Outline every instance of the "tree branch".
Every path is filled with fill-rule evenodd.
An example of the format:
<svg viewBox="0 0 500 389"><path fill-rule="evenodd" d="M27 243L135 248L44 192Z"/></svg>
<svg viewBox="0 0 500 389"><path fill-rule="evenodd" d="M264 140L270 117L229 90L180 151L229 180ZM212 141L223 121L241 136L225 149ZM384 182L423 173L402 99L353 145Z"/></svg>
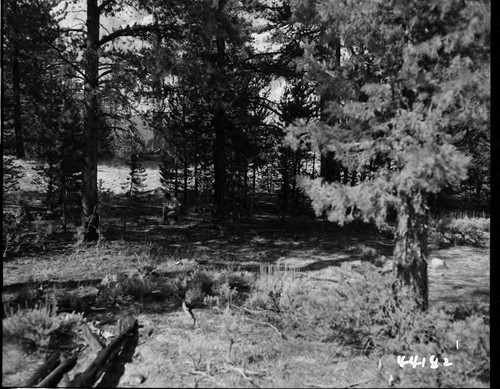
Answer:
<svg viewBox="0 0 500 389"><path fill-rule="evenodd" d="M98 7L99 11L100 14L109 4L110 4L116 0L104 0L100 6Z"/></svg>
<svg viewBox="0 0 500 389"><path fill-rule="evenodd" d="M113 72L113 69L108 69L110 70L105 71L98 76L98 79L100 79Z"/></svg>
<svg viewBox="0 0 500 389"><path fill-rule="evenodd" d="M134 37L144 32L150 32L166 30L171 30L171 32L179 32L179 29L173 26L167 25L161 25L158 24L154 25L137 25L132 27L128 26L122 29L116 30L100 39L98 46L100 47L107 43L112 41L117 38L122 37Z"/></svg>
<svg viewBox="0 0 500 389"><path fill-rule="evenodd" d="M48 42L49 46L55 50L58 56L62 61L66 63L71 67L85 80L85 74L81 71L77 65L65 57L57 47L58 46L53 45L52 43Z"/></svg>

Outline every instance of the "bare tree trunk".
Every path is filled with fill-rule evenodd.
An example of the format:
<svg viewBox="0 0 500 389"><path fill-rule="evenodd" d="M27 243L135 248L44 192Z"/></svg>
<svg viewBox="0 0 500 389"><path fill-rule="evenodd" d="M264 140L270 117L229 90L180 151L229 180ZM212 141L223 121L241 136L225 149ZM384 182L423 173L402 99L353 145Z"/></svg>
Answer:
<svg viewBox="0 0 500 389"><path fill-rule="evenodd" d="M299 173L300 165L300 156L298 152L296 151L297 152L292 152L291 156L292 160L292 171L291 184L292 206L295 210L296 211L298 210L297 191L297 182L296 178Z"/></svg>
<svg viewBox="0 0 500 389"><path fill-rule="evenodd" d="M285 222L286 217L289 213L289 204L290 182L289 162L289 158L290 150L287 148L282 148L282 156L281 160L282 168L282 180L281 197L282 195L281 202L282 202L281 207L281 222Z"/></svg>
<svg viewBox="0 0 500 389"><path fill-rule="evenodd" d="M197 202L198 201L199 193L199 189L198 170L198 158L197 153L195 153L194 172L194 194L195 200L193 201Z"/></svg>
<svg viewBox="0 0 500 389"><path fill-rule="evenodd" d="M255 158L253 162L253 168L252 166L253 171L252 180L252 195L250 209L250 213L253 215L255 204L256 183L256 167Z"/></svg>
<svg viewBox="0 0 500 389"><path fill-rule="evenodd" d="M179 174L178 173L178 161L176 157L175 159L174 166L175 170L174 187L174 197L178 198L178 186L179 188L178 178Z"/></svg>
<svg viewBox="0 0 500 389"><path fill-rule="evenodd" d="M243 170L244 179L243 181L244 191L243 195L244 203L243 205L246 216L250 216L250 205L248 199L248 194L249 190L248 185L248 168L249 162L248 164L248 159L245 159L244 166L244 172Z"/></svg>
<svg viewBox="0 0 500 389"><path fill-rule="evenodd" d="M313 179L316 178L316 154L314 151L312 159L312 174L311 178Z"/></svg>
<svg viewBox="0 0 500 389"><path fill-rule="evenodd" d="M226 174L226 157L225 153L226 135L226 120L224 112L221 108L216 114L213 121L216 137L215 141L214 162L214 193L215 197L214 201L216 218L223 219L225 214L225 196Z"/></svg>
<svg viewBox="0 0 500 389"><path fill-rule="evenodd" d="M350 184L351 186L355 186L357 184L358 180L357 175L358 177L358 173L356 171L352 171L351 174L350 180Z"/></svg>
<svg viewBox="0 0 500 389"><path fill-rule="evenodd" d="M21 101L20 80L19 57L19 43L17 40L19 36L16 30L17 30L16 25L14 25L14 32L15 40L13 43L13 60L12 65L13 87L13 114L16 149L16 157L21 158L25 158L24 141L23 130L21 118ZM13 0L12 5L13 17L17 19L17 1Z"/></svg>
<svg viewBox="0 0 500 389"><path fill-rule="evenodd" d="M424 311L428 309L428 300L427 247L427 216L417 215L408 200L404 206L400 208L398 216L398 226L396 234L396 242L394 250L394 256L396 268L397 284L397 293L403 298L408 295L413 298L419 308Z"/></svg>
<svg viewBox="0 0 500 389"><path fill-rule="evenodd" d="M184 206L187 206L188 183L188 172L189 174L188 168L187 151L185 147L184 154L184 164L183 175L184 173L183 182L183 198Z"/></svg>
<svg viewBox="0 0 500 389"><path fill-rule="evenodd" d="M62 199L62 207L63 205L62 214L62 222L63 232L67 232L67 212L68 198L68 194L66 178L63 175L61 183Z"/></svg>
<svg viewBox="0 0 500 389"><path fill-rule="evenodd" d="M342 176L343 174L342 181L343 185L347 185L349 181L349 171L346 167L342 168Z"/></svg>
<svg viewBox="0 0 500 389"><path fill-rule="evenodd" d="M223 219L225 216L225 197L226 175L226 138L228 123L224 109L220 103L213 119L213 125L215 132L214 170L214 190L215 214L218 219ZM226 46L225 37L225 33L222 29L222 22L218 19L218 30L216 36L217 55L216 60L216 64L220 73L223 74L226 60L225 59L226 54L225 51ZM227 0L220 0L218 6L216 20L222 16ZM223 97L223 93L220 94L221 101Z"/></svg>
<svg viewBox="0 0 500 389"><path fill-rule="evenodd" d="M99 42L100 12L98 7L97 0L87 0L87 44L85 56L85 77L84 98L85 102L84 125L84 148L83 150L84 158L82 198L83 214L84 240L89 241L96 241L99 237L98 229L99 225L98 203L97 190L97 159L98 137L98 118L99 108L97 96L98 88L98 79L99 59L98 48Z"/></svg>

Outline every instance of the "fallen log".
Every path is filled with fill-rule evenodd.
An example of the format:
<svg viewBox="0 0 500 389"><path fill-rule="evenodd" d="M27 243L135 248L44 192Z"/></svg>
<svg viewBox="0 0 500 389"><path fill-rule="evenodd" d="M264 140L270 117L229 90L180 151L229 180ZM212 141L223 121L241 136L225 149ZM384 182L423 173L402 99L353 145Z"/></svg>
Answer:
<svg viewBox="0 0 500 389"><path fill-rule="evenodd" d="M31 387L35 386L52 372L60 363L60 358L59 353L53 353L45 362L44 364L37 369L30 379L27 380L24 386L27 387Z"/></svg>
<svg viewBox="0 0 500 389"><path fill-rule="evenodd" d="M106 370L108 366L120 351L127 341L129 336L133 334L138 328L138 322L136 318L128 328L124 328L124 331L117 336L109 345L100 351L95 359L87 369L72 380L69 384L70 387L93 387L96 382Z"/></svg>
<svg viewBox="0 0 500 389"><path fill-rule="evenodd" d="M62 361L56 369L55 369L36 386L41 388L46 387L56 387L61 380L65 373L73 369L76 364L77 360L77 353L68 359Z"/></svg>

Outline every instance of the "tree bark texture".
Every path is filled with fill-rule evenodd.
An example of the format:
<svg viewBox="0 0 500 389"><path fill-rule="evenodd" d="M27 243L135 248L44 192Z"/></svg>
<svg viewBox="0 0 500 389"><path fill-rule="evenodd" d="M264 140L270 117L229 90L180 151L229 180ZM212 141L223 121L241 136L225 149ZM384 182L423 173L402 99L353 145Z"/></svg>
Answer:
<svg viewBox="0 0 500 389"><path fill-rule="evenodd" d="M183 170L183 198L184 206L186 206L187 208L188 194L188 185L189 171L187 152L186 146L185 144L183 165L184 163Z"/></svg>
<svg viewBox="0 0 500 389"><path fill-rule="evenodd" d="M418 307L424 311L428 309L428 285L427 262L428 253L427 246L427 216L417 215L411 206L407 206L400 210L398 216L398 226L396 236L396 242L394 250L395 267L397 280L398 292L406 291L413 297Z"/></svg>
<svg viewBox="0 0 500 389"><path fill-rule="evenodd" d="M12 65L13 87L13 114L15 138L16 150L16 158L25 158L24 138L21 115L21 99L19 53L19 44L17 40L19 36L17 29L14 24L15 31L14 32L15 40L13 43L13 60ZM17 20L17 2L16 0L12 2L12 7L15 20Z"/></svg>
<svg viewBox="0 0 500 389"><path fill-rule="evenodd" d="M214 201L216 217L220 219L224 218L225 212L225 197L226 175L226 153L225 149L226 143L226 131L227 121L223 109L220 109L215 115L213 121L213 126L215 130L214 170Z"/></svg>
<svg viewBox="0 0 500 389"><path fill-rule="evenodd" d="M99 45L100 12L98 7L97 0L87 0L87 43L85 57L85 77L84 98L85 102L84 133L84 157L83 180L82 196L83 216L84 240L89 241L94 241L98 240L99 236L98 230L99 226L99 221L97 187L97 159L98 137L98 124L99 104L97 96L98 88L99 55L98 51Z"/></svg>
<svg viewBox="0 0 500 389"><path fill-rule="evenodd" d="M219 219L224 219L226 211L225 206L226 188L226 142L228 122L223 104L223 91L219 97L218 105L212 123L215 131L214 170L214 196L215 216ZM217 14L216 51L217 49L216 62L219 74L225 74L225 54L226 43L222 17L227 0L220 0L218 5Z"/></svg>

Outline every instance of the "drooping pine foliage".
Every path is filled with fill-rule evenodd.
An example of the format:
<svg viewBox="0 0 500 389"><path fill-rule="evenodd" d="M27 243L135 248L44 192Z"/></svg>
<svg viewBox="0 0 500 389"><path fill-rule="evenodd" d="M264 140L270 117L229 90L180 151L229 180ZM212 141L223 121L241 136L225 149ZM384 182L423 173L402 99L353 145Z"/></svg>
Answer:
<svg viewBox="0 0 500 389"><path fill-rule="evenodd" d="M373 221L381 228L386 228L388 212L394 209L398 215L395 255L399 279L405 284L412 284L421 298L421 307L426 308L427 278L426 271L428 198L449 185L458 183L466 178L471 157L458 148L461 140L469 133L478 133L489 127L489 10L485 2L467 1L409 1L396 0L388 2L369 1L360 6L354 2L321 1L316 4L315 12L300 13L308 2L297 2L295 14L299 22L317 24L332 39L340 39L348 59L335 66L315 60L316 47L312 46L307 50L303 64L312 78L318 81L320 93L331 88L336 95L325 110L329 121L311 124L299 123L289 127L287 142L294 150L301 147L333 154L349 170L365 173L368 179L352 186L303 177L300 183L309 195L316 213L327 212L328 219L342 224L359 218L365 221Z"/></svg>
<svg viewBox="0 0 500 389"><path fill-rule="evenodd" d="M354 75L367 74L358 82L362 87L354 87L343 94L341 103L331 103L327 111L338 119L334 126L319 124L292 126L286 141L295 148L304 145L324 151L335 151L337 159L350 168L359 171L367 170L371 162L377 162L379 167L370 180L349 188L339 184L321 185L321 179L313 180L303 179L302 184L307 187L317 211L329 208L329 219L343 223L353 220L356 208L365 220L373 219L379 226L384 226L389 206L401 207L406 200L418 213L426 210L426 194L438 192L448 184L465 179L470 158L457 150L453 143L464 136L466 132L481 131L480 126L488 126L489 88L489 69L484 60L488 47L488 23L485 6L477 2L461 5L457 2L444 2L441 7L431 2L395 2L390 5L377 7L374 3L362 9L354 9L343 15L352 18L344 25L337 25L338 30L351 25L350 35L343 37L351 55L351 59L335 70L324 69L310 57L311 75L325 78L325 88L348 82L354 83ZM338 15L331 4L327 14L321 14L323 22ZM368 27L359 25L357 18L369 23ZM429 18L434 24L427 26L421 22ZM362 55L355 54L364 51Z"/></svg>

